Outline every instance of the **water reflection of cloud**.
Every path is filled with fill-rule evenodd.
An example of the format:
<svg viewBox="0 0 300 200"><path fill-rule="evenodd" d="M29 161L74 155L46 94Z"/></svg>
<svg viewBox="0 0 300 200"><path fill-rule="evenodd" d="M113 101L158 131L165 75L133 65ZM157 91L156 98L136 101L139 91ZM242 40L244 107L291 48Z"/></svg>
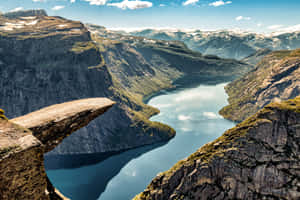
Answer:
<svg viewBox="0 0 300 200"><path fill-rule="evenodd" d="M128 169L127 167L127 170L124 170L124 174L127 176L134 177L136 177L137 173L137 171L136 170Z"/></svg>
<svg viewBox="0 0 300 200"><path fill-rule="evenodd" d="M192 129L185 127L180 128L181 131L186 132L190 132L191 130Z"/></svg>
<svg viewBox="0 0 300 200"><path fill-rule="evenodd" d="M206 91L192 90L188 90L190 91L185 91L181 93L176 97L174 101L177 103L180 102L185 102L199 100L207 100L214 99L216 96L215 92L211 91Z"/></svg>
<svg viewBox="0 0 300 200"><path fill-rule="evenodd" d="M191 119L191 116L185 115L179 115L178 118L178 120L182 121L186 121Z"/></svg>
<svg viewBox="0 0 300 200"><path fill-rule="evenodd" d="M168 108L173 106L173 104L153 104L152 106L160 109L163 108Z"/></svg>
<svg viewBox="0 0 300 200"><path fill-rule="evenodd" d="M203 112L203 116L209 119L219 119L222 117L217 114L213 112Z"/></svg>

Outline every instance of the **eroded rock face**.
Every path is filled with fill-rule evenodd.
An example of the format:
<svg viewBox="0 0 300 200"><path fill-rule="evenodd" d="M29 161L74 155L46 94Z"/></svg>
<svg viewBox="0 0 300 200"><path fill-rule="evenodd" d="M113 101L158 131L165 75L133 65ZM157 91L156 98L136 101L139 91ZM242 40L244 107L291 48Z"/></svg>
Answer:
<svg viewBox="0 0 300 200"><path fill-rule="evenodd" d="M300 50L286 51L277 51L265 56L263 60L259 62L255 69L251 71L241 78L227 85L225 88L229 96L228 101L229 101L229 105L223 108L219 113L226 118L238 122L242 121L256 112L271 102L278 102L294 98L300 94Z"/></svg>
<svg viewBox="0 0 300 200"><path fill-rule="evenodd" d="M300 199L300 147L300 96L298 98L281 103L274 103L267 106L256 114L226 132L219 138L213 142L205 145L196 152L186 159L181 161L168 171L160 174L154 179L144 192L138 195L135 199L163 200L166 199L183 199L187 200L198 199Z"/></svg>
<svg viewBox="0 0 300 200"><path fill-rule="evenodd" d="M4 200L18 199L22 200L25 199L65 199L54 188L48 179L44 167L44 161L43 157L44 153L52 149L62 141L66 137L76 130L86 125L93 119L102 114L115 103L105 98L95 98L93 99L87 99L70 102L51 106L43 109L15 119L11 121L3 118L0 119L0 198Z"/></svg>

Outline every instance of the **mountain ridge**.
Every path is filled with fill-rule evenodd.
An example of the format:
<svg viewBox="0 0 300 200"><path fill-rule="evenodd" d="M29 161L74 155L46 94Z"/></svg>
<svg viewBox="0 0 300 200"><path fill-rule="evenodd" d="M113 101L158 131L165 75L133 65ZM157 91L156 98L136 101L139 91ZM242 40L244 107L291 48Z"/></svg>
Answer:
<svg viewBox="0 0 300 200"><path fill-rule="evenodd" d="M235 121L242 121L266 105L272 102L278 102L293 98L294 98L300 94L300 87L299 89L300 81L300 58L299 49L291 51L287 50L275 51L269 54L262 59L253 70L249 72L244 76L234 81L226 86L225 89L229 96L228 99L229 105L220 110L220 114L226 118Z"/></svg>
<svg viewBox="0 0 300 200"><path fill-rule="evenodd" d="M300 36L300 31L294 31L277 34L261 34L250 32L239 32L227 30L213 31L203 31L197 30L188 32L180 31L157 30L149 29L138 31L130 32L126 34L137 36L141 36L154 39L171 40L176 40L183 41L187 46L193 50L200 52L207 55L211 54L216 55L220 57L227 58L234 58L240 60L245 58L259 50L267 48L273 50L281 50L285 49L289 50L293 49L300 48L299 38Z"/></svg>

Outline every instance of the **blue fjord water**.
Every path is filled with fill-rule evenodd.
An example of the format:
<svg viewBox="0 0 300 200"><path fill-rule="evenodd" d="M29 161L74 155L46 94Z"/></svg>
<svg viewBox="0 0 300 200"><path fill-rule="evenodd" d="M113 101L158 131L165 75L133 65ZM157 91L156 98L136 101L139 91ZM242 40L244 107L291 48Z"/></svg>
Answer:
<svg viewBox="0 0 300 200"><path fill-rule="evenodd" d="M227 97L224 88L225 84L220 84L216 85L201 85L197 87L168 92L152 98L148 104L160 109L161 113L151 118L152 121L158 121L170 125L176 130L177 136L168 143L142 147L137 149L130 150L110 157L95 164L75 168L48 170L46 171L52 183L64 194L74 200L124 200L133 198L135 195L143 191L154 177L159 173L167 170L180 160L186 157L197 150L201 146L217 138L226 130L234 126L233 123L222 118L218 113L221 108L227 104ZM93 155L90 155L88 159L92 159Z"/></svg>

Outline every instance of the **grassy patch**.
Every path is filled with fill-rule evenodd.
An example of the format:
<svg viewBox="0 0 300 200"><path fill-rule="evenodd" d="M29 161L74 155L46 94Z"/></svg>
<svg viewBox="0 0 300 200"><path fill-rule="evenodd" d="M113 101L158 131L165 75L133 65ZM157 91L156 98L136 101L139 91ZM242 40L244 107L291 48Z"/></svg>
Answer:
<svg viewBox="0 0 300 200"><path fill-rule="evenodd" d="M291 53L291 51L289 50L282 50L278 51L275 51L271 54L277 58L282 59L290 55Z"/></svg>
<svg viewBox="0 0 300 200"><path fill-rule="evenodd" d="M278 103L272 103L265 107L267 108L285 110L291 110L289 111L300 113L300 96L297 97L293 99Z"/></svg>
<svg viewBox="0 0 300 200"><path fill-rule="evenodd" d="M5 115L5 114L4 110L0 109L0 119L8 120Z"/></svg>
<svg viewBox="0 0 300 200"><path fill-rule="evenodd" d="M90 41L86 42L76 42L73 46L71 50L73 52L77 53L81 53L85 51L87 51L93 49L97 50L97 48L95 44L96 43L91 42L93 41Z"/></svg>

